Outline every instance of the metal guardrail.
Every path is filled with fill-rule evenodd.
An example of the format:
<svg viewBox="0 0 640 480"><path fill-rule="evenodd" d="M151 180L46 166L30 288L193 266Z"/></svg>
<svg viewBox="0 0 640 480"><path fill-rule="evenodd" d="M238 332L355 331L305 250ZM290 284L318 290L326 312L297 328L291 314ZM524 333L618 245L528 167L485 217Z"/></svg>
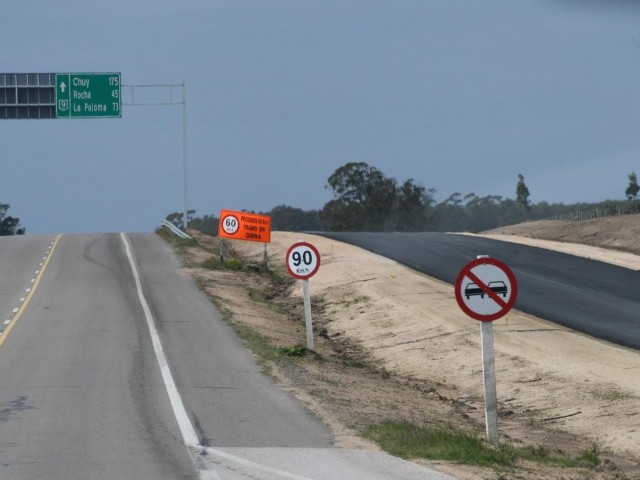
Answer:
<svg viewBox="0 0 640 480"><path fill-rule="evenodd" d="M189 235L181 230L173 224L167 220L163 220L161 223L162 226L168 229L174 234L179 237L186 240L193 240L193 238Z"/></svg>

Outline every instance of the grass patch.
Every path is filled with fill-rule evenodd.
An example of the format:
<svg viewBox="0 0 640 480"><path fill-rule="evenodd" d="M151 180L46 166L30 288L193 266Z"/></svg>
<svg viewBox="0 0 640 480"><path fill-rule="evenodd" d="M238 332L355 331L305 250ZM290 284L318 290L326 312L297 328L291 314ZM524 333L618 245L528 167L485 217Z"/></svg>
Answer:
<svg viewBox="0 0 640 480"><path fill-rule="evenodd" d="M307 350L304 345L299 344L292 347L279 347L276 349L277 353L281 356L288 357L301 357L305 355Z"/></svg>
<svg viewBox="0 0 640 480"><path fill-rule="evenodd" d="M353 358L344 358L343 360L343 364L348 367L359 368L364 368L368 367L367 363L364 361L359 359Z"/></svg>
<svg viewBox="0 0 640 480"><path fill-rule="evenodd" d="M218 257L210 257L199 264L200 267L205 269L212 270L221 270L242 271L246 271L247 267L245 263L241 260L233 258L228 260L226 260L221 263Z"/></svg>
<svg viewBox="0 0 640 480"><path fill-rule="evenodd" d="M176 252L187 265L187 257L187 249L198 245L198 242L194 239L182 239L173 234L167 230L163 228L158 228L155 233L170 244L175 248Z"/></svg>
<svg viewBox="0 0 640 480"><path fill-rule="evenodd" d="M403 458L419 458L443 460L472 465L483 466L511 466L515 464L516 457L512 448L508 447L493 448L474 435L451 428L430 428L420 427L404 422L387 421L381 424L366 427L363 432L363 436L378 443L384 450L393 455Z"/></svg>
<svg viewBox="0 0 640 480"><path fill-rule="evenodd" d="M388 421L383 423L369 426L362 432L364 437L376 442L388 453L403 458L419 458L450 461L457 463L484 467L503 468L514 467L520 459L536 463L564 468L595 468L600 462L596 449L586 450L575 458L557 449L553 450L543 447L516 447L505 443L495 448L485 442L479 437L457 429L451 428L420 427L404 422Z"/></svg>
<svg viewBox="0 0 640 480"><path fill-rule="evenodd" d="M265 366L265 362L278 360L281 356L278 351L278 350L271 342L269 338L261 334L255 330L231 319L227 318L229 324L240 338L245 342L246 347L256 355L263 366Z"/></svg>
<svg viewBox="0 0 640 480"><path fill-rule="evenodd" d="M594 392L594 396L596 399L608 401L618 401L631 399L636 397L630 392L622 390L612 389L610 390L602 391L598 391Z"/></svg>
<svg viewBox="0 0 640 480"><path fill-rule="evenodd" d="M356 305L360 303L365 303L369 301L370 299L371 298L365 295L359 295L343 302L344 306L348 308L352 306Z"/></svg>
<svg viewBox="0 0 640 480"><path fill-rule="evenodd" d="M243 271L245 268L245 263L238 259L233 258L228 260L224 261L224 268L229 270L236 271Z"/></svg>
<svg viewBox="0 0 640 480"><path fill-rule="evenodd" d="M221 269L221 265L219 259L215 257L210 257L200 263L200 267L210 270L219 270Z"/></svg>
<svg viewBox="0 0 640 480"><path fill-rule="evenodd" d="M263 290L262 289L258 289L251 287L245 287L247 288L247 292L250 299L255 302L264 304L268 303L268 299L267 299Z"/></svg>
<svg viewBox="0 0 640 480"><path fill-rule="evenodd" d="M540 446L529 446L516 449L519 458L537 463L564 468L593 468L600 464L600 460L598 454L597 449L584 450L576 457L572 457L558 449L551 449Z"/></svg>
<svg viewBox="0 0 640 480"><path fill-rule="evenodd" d="M210 295L211 300L222 314L225 321L234 331L239 338L243 341L248 349L255 354L258 362L265 370L268 374L268 362L278 360L281 356L276 348L271 342L269 338L261 334L256 330L241 323L235 320L232 311L225 306L223 299L214 295Z"/></svg>
<svg viewBox="0 0 640 480"><path fill-rule="evenodd" d="M307 351L303 345L299 344L289 347L276 347L269 338L261 334L255 329L234 320L232 311L225 307L220 299L213 297L212 301L223 314L224 318L227 323L244 342L247 348L256 355L258 361L268 374L269 369L268 362L276 362L285 358L305 356Z"/></svg>

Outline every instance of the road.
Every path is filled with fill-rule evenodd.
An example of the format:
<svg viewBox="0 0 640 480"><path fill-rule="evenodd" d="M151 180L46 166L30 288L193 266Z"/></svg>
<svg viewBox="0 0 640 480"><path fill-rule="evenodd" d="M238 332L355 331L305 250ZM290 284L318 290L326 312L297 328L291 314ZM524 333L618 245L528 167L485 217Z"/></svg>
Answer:
<svg viewBox="0 0 640 480"><path fill-rule="evenodd" d="M515 308L522 311L595 337L640 350L640 296L640 273L624 268L579 257L543 249L489 239L460 235L436 233L320 233L327 237L353 244L392 259L426 274L453 284L463 266L480 255L485 254L503 261L512 269L517 279L519 290Z"/></svg>
<svg viewBox="0 0 640 480"><path fill-rule="evenodd" d="M0 479L138 479L315 479L440 479L451 478L381 453L334 448L331 432L299 402L278 388L266 377L209 300L197 288L191 279L179 273L180 265L170 248L155 235L106 234L20 237L0 237L0 310L2 326L0 353Z"/></svg>

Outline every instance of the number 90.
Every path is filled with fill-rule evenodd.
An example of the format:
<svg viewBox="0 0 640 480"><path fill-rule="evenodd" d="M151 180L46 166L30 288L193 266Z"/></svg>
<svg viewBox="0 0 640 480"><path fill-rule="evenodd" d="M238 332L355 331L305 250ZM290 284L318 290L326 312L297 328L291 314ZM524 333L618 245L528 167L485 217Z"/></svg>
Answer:
<svg viewBox="0 0 640 480"><path fill-rule="evenodd" d="M293 265L297 267L303 263L308 266L312 264L313 260L312 254L310 250L305 250L302 254L297 251L293 252L292 255Z"/></svg>

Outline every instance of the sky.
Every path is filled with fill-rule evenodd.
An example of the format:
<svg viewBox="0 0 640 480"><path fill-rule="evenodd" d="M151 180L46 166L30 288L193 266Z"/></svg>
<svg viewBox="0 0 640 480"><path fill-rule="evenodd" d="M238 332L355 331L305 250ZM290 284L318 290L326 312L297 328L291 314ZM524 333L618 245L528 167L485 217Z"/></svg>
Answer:
<svg viewBox="0 0 640 480"><path fill-rule="evenodd" d="M640 169L640 6L632 0L179 0L112 0L108 2L64 0L25 0L4 4L0 21L0 54L2 73L121 72L123 85L186 83L187 204L199 216L219 213L221 209L267 211L280 204L318 210L333 197L325 182L332 172L348 162L366 162L401 182L409 178L434 191L438 202L457 192L514 198L518 174L523 174L533 202L595 202L607 199L623 199L629 173ZM123 106L122 119L0 120L1 203L8 203L29 234L153 231L167 214L184 209L183 126L180 106ZM166 92L146 89L135 92L138 99L163 101ZM122 88L123 102L130 102L130 88Z"/></svg>

